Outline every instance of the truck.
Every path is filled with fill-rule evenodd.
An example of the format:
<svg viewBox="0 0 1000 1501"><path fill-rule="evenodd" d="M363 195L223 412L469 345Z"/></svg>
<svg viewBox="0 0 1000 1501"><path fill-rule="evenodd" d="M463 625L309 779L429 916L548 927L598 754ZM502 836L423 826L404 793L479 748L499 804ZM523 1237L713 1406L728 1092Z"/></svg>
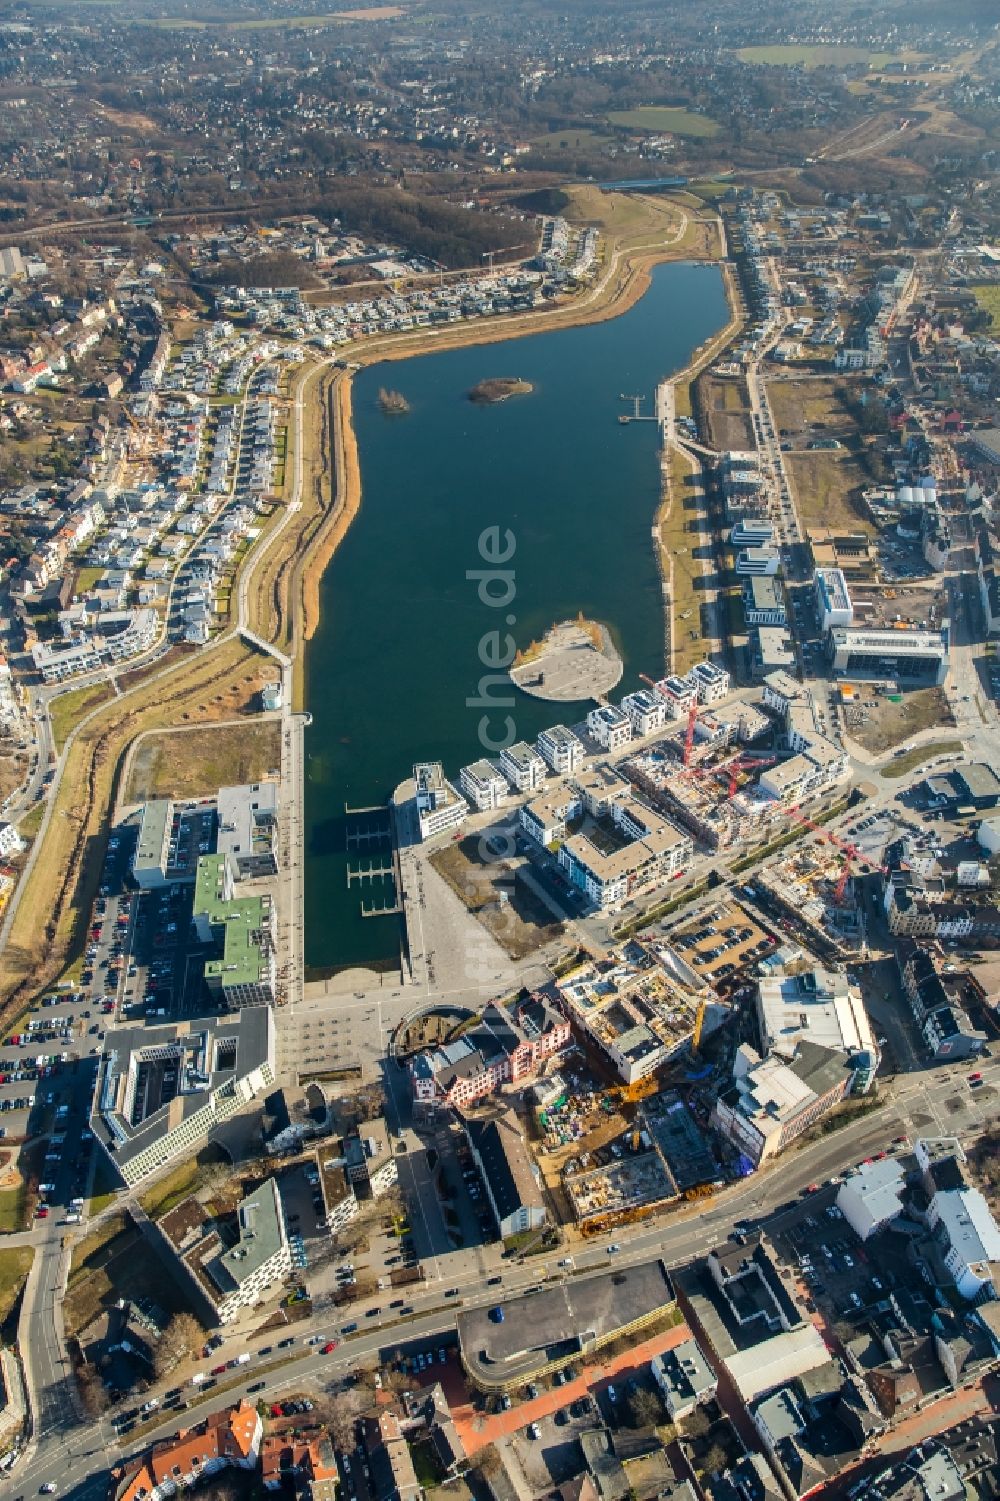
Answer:
<svg viewBox="0 0 1000 1501"><path fill-rule="evenodd" d="M201 1372L196 1372L191 1379L191 1385L199 1386L207 1380L207 1373Z"/></svg>
<svg viewBox="0 0 1000 1501"><path fill-rule="evenodd" d="M251 1357L249 1353L245 1352L228 1361L231 1369L245 1364L249 1362Z"/></svg>
<svg viewBox="0 0 1000 1501"><path fill-rule="evenodd" d="M421 1265L405 1268L393 1269L390 1273L389 1280L392 1287L397 1287L425 1280L425 1272Z"/></svg>

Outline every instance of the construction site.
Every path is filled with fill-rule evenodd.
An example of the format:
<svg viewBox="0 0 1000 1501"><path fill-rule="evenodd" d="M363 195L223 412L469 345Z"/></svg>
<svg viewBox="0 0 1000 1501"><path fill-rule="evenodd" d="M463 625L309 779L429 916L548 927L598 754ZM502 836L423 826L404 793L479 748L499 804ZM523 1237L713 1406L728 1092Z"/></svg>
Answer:
<svg viewBox="0 0 1000 1501"><path fill-rule="evenodd" d="M721 1169L705 1137L679 1094L671 1088L653 1092L639 1104L632 1127L592 1156L597 1161L591 1166L591 1153L566 1163L562 1186L577 1223L585 1235L627 1224L677 1200L703 1197L722 1179Z"/></svg>
<svg viewBox="0 0 1000 1501"><path fill-rule="evenodd" d="M625 1085L635 1085L688 1045L702 1022L712 996L707 984L665 942L631 940L620 953L580 965L556 982L558 995L568 1017L596 1048L602 1059Z"/></svg>
<svg viewBox="0 0 1000 1501"><path fill-rule="evenodd" d="M826 840L796 846L759 877L758 883L770 896L795 912L796 919L814 933L846 950L856 950L865 939L862 915L854 898L852 874L870 870L871 864L851 844L828 835Z"/></svg>
<svg viewBox="0 0 1000 1501"><path fill-rule="evenodd" d="M705 715L697 720L691 751L685 760L685 743L680 736L666 737L655 746L632 757L621 768L647 796L709 848L719 850L759 839L778 809L774 799L758 790L753 777L777 762L775 754L745 752L706 764L732 743L737 727L721 722L730 733L723 735L718 717ZM698 732L705 725L705 737L699 743Z"/></svg>

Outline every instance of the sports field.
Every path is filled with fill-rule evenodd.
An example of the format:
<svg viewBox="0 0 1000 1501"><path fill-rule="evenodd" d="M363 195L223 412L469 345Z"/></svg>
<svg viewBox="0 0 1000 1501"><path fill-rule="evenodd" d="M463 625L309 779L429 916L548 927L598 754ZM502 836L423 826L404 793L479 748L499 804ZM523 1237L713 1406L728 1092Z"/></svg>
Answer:
<svg viewBox="0 0 1000 1501"><path fill-rule="evenodd" d="M632 110L610 113L608 119L612 124L629 128L652 131L659 131L693 137L710 137L718 134L721 127L709 117L680 107L641 106Z"/></svg>

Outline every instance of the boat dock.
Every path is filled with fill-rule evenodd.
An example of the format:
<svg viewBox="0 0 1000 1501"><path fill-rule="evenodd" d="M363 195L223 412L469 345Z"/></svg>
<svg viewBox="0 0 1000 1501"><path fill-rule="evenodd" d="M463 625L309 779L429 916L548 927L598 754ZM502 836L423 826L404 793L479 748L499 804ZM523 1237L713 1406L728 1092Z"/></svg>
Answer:
<svg viewBox="0 0 1000 1501"><path fill-rule="evenodd" d="M655 416L642 413L641 408L646 399L644 395L638 394L628 395L620 392L619 399L632 404L633 411L629 414L620 414L617 421L623 425L633 422L645 422L657 420Z"/></svg>

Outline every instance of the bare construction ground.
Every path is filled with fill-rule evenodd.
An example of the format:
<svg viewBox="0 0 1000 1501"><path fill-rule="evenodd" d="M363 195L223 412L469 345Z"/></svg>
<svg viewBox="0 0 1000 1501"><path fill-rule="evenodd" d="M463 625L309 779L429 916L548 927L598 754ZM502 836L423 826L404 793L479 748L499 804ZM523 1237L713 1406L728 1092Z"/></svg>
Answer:
<svg viewBox="0 0 1000 1501"><path fill-rule="evenodd" d="M704 441L720 452L732 450L753 450L756 445L752 426L749 398L744 378L718 377L706 374L698 379L696 395L696 409L699 413Z"/></svg>
<svg viewBox="0 0 1000 1501"><path fill-rule="evenodd" d="M874 535L875 529L863 514L860 495L870 481L858 460L846 449L788 453L784 455L789 480L798 514L807 532L812 527L825 527Z"/></svg>
<svg viewBox="0 0 1000 1501"><path fill-rule="evenodd" d="M901 702L892 702L888 697L872 695L869 699L860 699L845 714L847 733L869 752L880 754L906 742L919 730L940 726L953 727L955 722L944 691L938 686L901 694ZM860 724L851 721L855 712L867 716L867 721Z"/></svg>
<svg viewBox="0 0 1000 1501"><path fill-rule="evenodd" d="M516 878L509 862L494 859L484 860L479 852L480 838L477 834L460 842L451 844L433 854L429 862L512 959L523 959L561 936L561 928L539 898Z"/></svg>
<svg viewBox="0 0 1000 1501"><path fill-rule="evenodd" d="M123 802L136 803L153 798L194 798L212 795L222 786L256 782L280 770L280 723L276 719L261 722L157 732L142 737L131 754L128 780Z"/></svg>

